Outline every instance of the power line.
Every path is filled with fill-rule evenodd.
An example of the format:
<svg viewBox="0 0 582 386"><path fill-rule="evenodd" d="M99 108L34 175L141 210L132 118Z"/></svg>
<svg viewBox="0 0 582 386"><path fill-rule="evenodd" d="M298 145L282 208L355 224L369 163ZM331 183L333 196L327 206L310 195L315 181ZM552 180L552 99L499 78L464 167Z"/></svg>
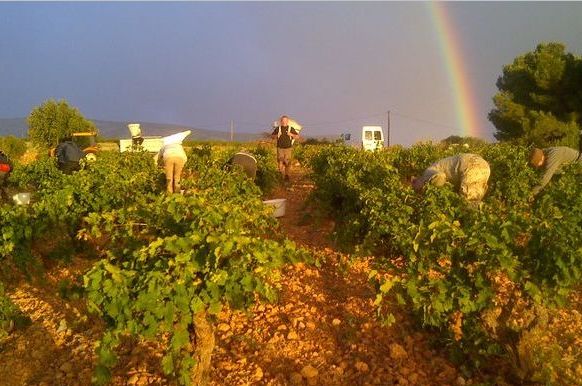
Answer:
<svg viewBox="0 0 582 386"><path fill-rule="evenodd" d="M450 125L439 123L424 119L420 118L413 117L403 114L396 112L393 110L391 110L391 113L400 117L407 119L414 120L420 122L443 127L454 130L458 130L459 129L455 127Z"/></svg>
<svg viewBox="0 0 582 386"><path fill-rule="evenodd" d="M307 123L299 122L305 127L312 127L312 128L325 126L342 124L374 118L385 117L386 111L380 113L368 115L364 117L346 119L334 121L311 123ZM420 118L398 112L393 109L390 109L390 114L406 119L424 123L449 129L454 131L458 131L458 128L454 126L437 122L422 118ZM229 128L230 122L221 123L202 125L192 125L193 128L204 130L212 130L212 128L219 128L227 131ZM257 123L259 122L236 121L237 125L242 126L254 126L258 128L270 127L270 122L265 122Z"/></svg>
<svg viewBox="0 0 582 386"><path fill-rule="evenodd" d="M367 115L369 116L359 118L347 119L339 121L327 122L311 123L307 123L303 124L303 126L310 127L323 126L327 125L338 124L357 121L384 116L384 112L372 115Z"/></svg>

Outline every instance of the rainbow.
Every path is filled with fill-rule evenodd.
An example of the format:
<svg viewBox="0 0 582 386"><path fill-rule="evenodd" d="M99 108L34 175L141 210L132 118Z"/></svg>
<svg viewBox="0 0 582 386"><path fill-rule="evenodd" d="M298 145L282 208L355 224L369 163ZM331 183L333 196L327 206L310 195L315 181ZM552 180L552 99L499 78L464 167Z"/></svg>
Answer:
<svg viewBox="0 0 582 386"><path fill-rule="evenodd" d="M479 137L480 131L477 116L475 109L476 104L472 92L470 79L467 75L462 58L462 46L459 37L455 30L454 25L446 11L445 4L439 1L429 1L428 5L431 17L436 29L440 48L448 76L453 88L457 123L461 136L472 136Z"/></svg>

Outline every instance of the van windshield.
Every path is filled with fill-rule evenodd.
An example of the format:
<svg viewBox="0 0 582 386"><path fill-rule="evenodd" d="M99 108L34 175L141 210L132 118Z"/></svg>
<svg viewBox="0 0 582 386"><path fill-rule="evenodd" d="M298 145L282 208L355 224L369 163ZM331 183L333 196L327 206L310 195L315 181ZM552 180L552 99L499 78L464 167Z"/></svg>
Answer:
<svg viewBox="0 0 582 386"><path fill-rule="evenodd" d="M378 140L382 140L382 133L379 131L375 131L374 134L374 139L380 141Z"/></svg>
<svg viewBox="0 0 582 386"><path fill-rule="evenodd" d="M365 131L364 138L366 140L372 140L372 132L370 131Z"/></svg>

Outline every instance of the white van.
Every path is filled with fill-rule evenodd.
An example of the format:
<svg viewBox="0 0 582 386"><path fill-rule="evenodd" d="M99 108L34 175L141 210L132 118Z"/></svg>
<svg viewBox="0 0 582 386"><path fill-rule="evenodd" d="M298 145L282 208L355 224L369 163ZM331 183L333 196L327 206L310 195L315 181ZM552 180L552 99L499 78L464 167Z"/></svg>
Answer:
<svg viewBox="0 0 582 386"><path fill-rule="evenodd" d="M362 148L367 151L374 151L380 149L384 147L384 138L383 131L381 126L363 126L362 129Z"/></svg>

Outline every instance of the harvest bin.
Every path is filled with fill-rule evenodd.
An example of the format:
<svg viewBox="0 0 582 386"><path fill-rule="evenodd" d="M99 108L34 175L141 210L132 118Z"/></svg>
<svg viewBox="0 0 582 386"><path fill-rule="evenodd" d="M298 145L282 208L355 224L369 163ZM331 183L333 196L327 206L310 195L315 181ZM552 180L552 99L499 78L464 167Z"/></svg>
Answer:
<svg viewBox="0 0 582 386"><path fill-rule="evenodd" d="M24 193L19 193L15 194L12 198L17 205L28 205L30 202L31 195L30 193L26 193L22 192Z"/></svg>
<svg viewBox="0 0 582 386"><path fill-rule="evenodd" d="M264 204L270 206L274 207L273 217L280 217L284 216L285 212L286 204L286 199L274 199L270 200L267 200L263 201Z"/></svg>

